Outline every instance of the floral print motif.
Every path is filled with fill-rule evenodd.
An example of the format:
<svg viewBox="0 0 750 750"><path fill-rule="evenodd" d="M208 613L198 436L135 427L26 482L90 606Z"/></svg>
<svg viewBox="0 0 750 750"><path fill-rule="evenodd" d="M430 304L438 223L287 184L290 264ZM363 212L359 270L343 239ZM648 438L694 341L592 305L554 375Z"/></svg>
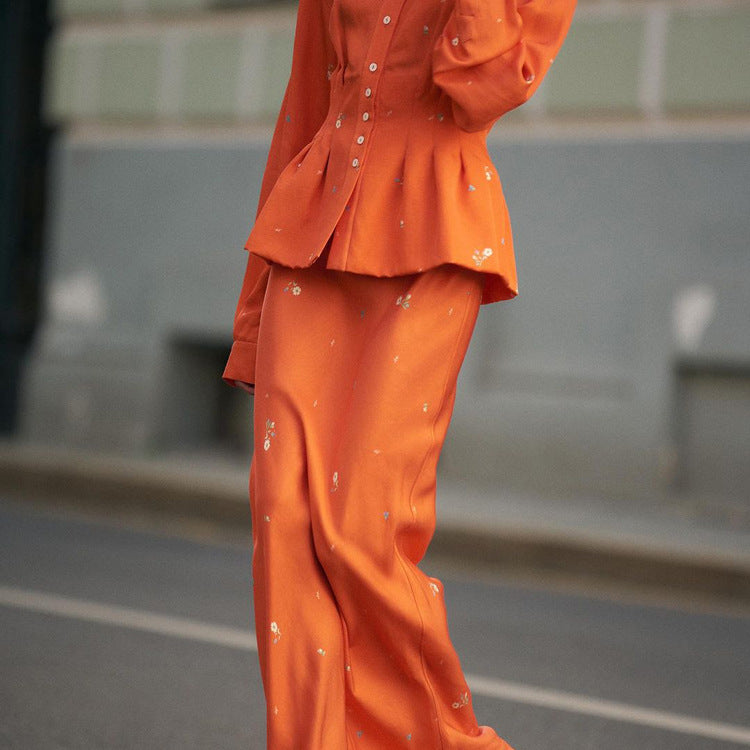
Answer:
<svg viewBox="0 0 750 750"><path fill-rule="evenodd" d="M437 596L440 590L437 584L433 582L429 582L429 586L432 592L433 596Z"/></svg>
<svg viewBox="0 0 750 750"><path fill-rule="evenodd" d="M266 428L263 445L264 451L268 451L271 446L271 438L276 437L275 428L275 422L267 418L266 423Z"/></svg>
<svg viewBox="0 0 750 750"><path fill-rule="evenodd" d="M318 654L322 656L326 654L326 652L324 649L320 648L318 648L317 651Z"/></svg>
<svg viewBox="0 0 750 750"><path fill-rule="evenodd" d="M334 471L332 477L332 486L330 490L330 492L334 492L338 489L339 483L339 476L337 471Z"/></svg>
<svg viewBox="0 0 750 750"><path fill-rule="evenodd" d="M275 644L280 640L281 636L281 632L278 625L274 620L270 624L270 629L273 635L272 642Z"/></svg>
<svg viewBox="0 0 750 750"><path fill-rule="evenodd" d="M477 267L480 267L487 259L493 255L493 249L488 247L482 250L481 252L477 249L474 250L472 257Z"/></svg>
<svg viewBox="0 0 750 750"><path fill-rule="evenodd" d="M411 295L412 294L408 293L404 295L399 295L397 299L395 304L405 309L408 309L410 305Z"/></svg>
<svg viewBox="0 0 750 750"><path fill-rule="evenodd" d="M469 704L469 697L468 692L463 692L460 696L458 701L452 703L452 708L458 709Z"/></svg>
<svg viewBox="0 0 750 750"><path fill-rule="evenodd" d="M485 176L486 180L489 181L492 179L492 175L489 166L485 166L484 168Z"/></svg>
<svg viewBox="0 0 750 750"><path fill-rule="evenodd" d="M301 286L295 281L291 281L284 287L283 291L286 292L290 291L294 296L298 296L301 292Z"/></svg>

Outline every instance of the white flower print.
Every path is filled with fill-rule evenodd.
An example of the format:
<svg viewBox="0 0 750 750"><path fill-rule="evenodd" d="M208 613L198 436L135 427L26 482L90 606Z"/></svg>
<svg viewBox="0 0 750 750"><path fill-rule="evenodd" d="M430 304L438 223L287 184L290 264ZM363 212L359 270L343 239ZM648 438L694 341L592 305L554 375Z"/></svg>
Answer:
<svg viewBox="0 0 750 750"><path fill-rule="evenodd" d="M410 305L410 302L412 295L408 293L404 295L399 295L397 299L395 304L405 309L408 309Z"/></svg>
<svg viewBox="0 0 750 750"><path fill-rule="evenodd" d="M433 582L429 582L429 586L432 592L433 596L437 596L440 590L437 584Z"/></svg>
<svg viewBox="0 0 750 750"><path fill-rule="evenodd" d="M270 522L271 520L270 516L266 514L263 517L265 522Z"/></svg>
<svg viewBox="0 0 750 750"><path fill-rule="evenodd" d="M424 402L422 406L422 411L426 413L427 413L429 405L428 402Z"/></svg>
<svg viewBox="0 0 750 750"><path fill-rule="evenodd" d="M484 166L485 177L488 182L492 179L492 175L489 166Z"/></svg>
<svg viewBox="0 0 750 750"><path fill-rule="evenodd" d="M463 692L460 696L458 701L452 703L452 708L458 709L469 704L469 697L468 692Z"/></svg>
<svg viewBox="0 0 750 750"><path fill-rule="evenodd" d="M273 635L273 644L277 643L281 637L281 632L278 625L274 620L270 624L270 629Z"/></svg>
<svg viewBox="0 0 750 750"><path fill-rule="evenodd" d="M326 651L323 649L318 647L317 652L320 656L321 654L321 656L326 654Z"/></svg>
<svg viewBox="0 0 750 750"><path fill-rule="evenodd" d="M266 423L266 429L265 433L263 446L265 451L269 451L271 444L271 438L275 437L275 422L267 418Z"/></svg>
<svg viewBox="0 0 750 750"><path fill-rule="evenodd" d="M481 252L476 248L472 256L476 266L479 267L483 264L483 262L493 255L493 249L488 247L482 250Z"/></svg>
<svg viewBox="0 0 750 750"><path fill-rule="evenodd" d="M338 489L339 483L339 475L337 471L334 471L332 477L332 486L330 490L330 492L334 492Z"/></svg>
<svg viewBox="0 0 750 750"><path fill-rule="evenodd" d="M295 281L291 281L284 287L283 291L286 292L290 291L294 296L298 296L301 292L301 286Z"/></svg>

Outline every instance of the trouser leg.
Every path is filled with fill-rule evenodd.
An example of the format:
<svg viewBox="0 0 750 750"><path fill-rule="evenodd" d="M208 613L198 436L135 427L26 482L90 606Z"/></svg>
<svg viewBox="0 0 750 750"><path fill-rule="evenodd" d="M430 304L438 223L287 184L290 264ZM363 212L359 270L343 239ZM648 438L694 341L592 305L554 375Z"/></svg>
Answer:
<svg viewBox="0 0 750 750"><path fill-rule="evenodd" d="M481 289L478 275L449 265L422 274L386 279L331 272L317 267L300 271L273 267L262 320L256 398L256 440L254 522L260 524L255 553L256 618L271 726L280 724L274 705L297 706L298 719L291 722L298 738L271 743L271 737L294 737L285 730L269 730L269 747L384 750L401 747L450 750L508 747L490 728L477 726L468 687L449 637L441 581L426 576L418 567L435 529L435 469L453 407L456 379L474 327ZM314 586L321 596L320 619L308 604ZM346 717L337 731L327 724L338 720L345 703ZM282 612L288 623L283 626L275 613ZM315 744L326 731L329 739Z"/></svg>
<svg viewBox="0 0 750 750"><path fill-rule="evenodd" d="M328 580L320 565L313 542L308 479L310 460L307 404L300 386L295 361L296 337L302 330L290 331L288 324L300 325L283 308L293 293L284 290L277 275L272 274L267 293L270 304L264 309L259 349L254 410L254 451L250 475L250 497L253 532L253 593L258 651L266 702L267 747L271 750L344 750L348 747L346 738L343 625Z"/></svg>

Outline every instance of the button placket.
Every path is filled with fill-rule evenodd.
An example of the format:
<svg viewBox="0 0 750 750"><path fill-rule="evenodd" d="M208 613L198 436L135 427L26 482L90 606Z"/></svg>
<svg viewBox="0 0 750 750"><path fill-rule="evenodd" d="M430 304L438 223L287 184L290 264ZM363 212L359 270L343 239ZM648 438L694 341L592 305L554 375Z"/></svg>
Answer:
<svg viewBox="0 0 750 750"><path fill-rule="evenodd" d="M361 121L363 128L356 137L351 162L352 168L356 170L362 165L362 152L357 151L359 147L364 147L368 130L372 126L374 117L373 113L374 101L368 102L367 100L373 99L382 69L382 58L389 45L390 39L396 25L394 21L403 4L404 0L399 0L389 14L383 14L381 18L382 26L376 27L366 61L369 57L365 77L369 74L373 76L373 81L362 90L364 96L361 101L364 105L361 111Z"/></svg>

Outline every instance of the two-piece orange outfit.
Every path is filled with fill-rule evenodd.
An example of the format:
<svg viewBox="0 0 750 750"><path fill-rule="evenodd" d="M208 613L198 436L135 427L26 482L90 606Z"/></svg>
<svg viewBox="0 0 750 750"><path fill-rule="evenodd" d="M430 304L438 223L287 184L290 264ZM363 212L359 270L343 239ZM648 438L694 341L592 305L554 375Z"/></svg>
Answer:
<svg viewBox="0 0 750 750"><path fill-rule="evenodd" d="M234 321L234 344L222 378L255 384L255 448L250 471L256 635L267 708L267 746L272 750L470 750L510 748L491 728L477 725L469 689L449 637L442 583L417 567L434 533L436 468L454 404L456 381L481 304L512 298L518 293L510 224L499 178L486 150L485 137L497 118L527 100L541 82L562 43L574 14L575 0L300 0L291 73L271 145L255 223L245 246L250 253Z"/></svg>

